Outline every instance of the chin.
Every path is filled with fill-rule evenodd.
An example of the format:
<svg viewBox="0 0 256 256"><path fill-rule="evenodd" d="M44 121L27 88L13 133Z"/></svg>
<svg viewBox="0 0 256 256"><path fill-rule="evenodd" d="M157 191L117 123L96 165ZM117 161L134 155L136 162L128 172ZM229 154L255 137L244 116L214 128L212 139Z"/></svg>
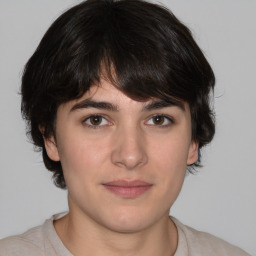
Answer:
<svg viewBox="0 0 256 256"><path fill-rule="evenodd" d="M108 218L104 218L105 226L109 229L116 232L125 233L130 233L139 232L154 224L157 218L153 216L148 214L145 210L142 212L137 209L137 210L126 209L126 210L119 211L113 212L110 214L104 216L107 217L108 215Z"/></svg>

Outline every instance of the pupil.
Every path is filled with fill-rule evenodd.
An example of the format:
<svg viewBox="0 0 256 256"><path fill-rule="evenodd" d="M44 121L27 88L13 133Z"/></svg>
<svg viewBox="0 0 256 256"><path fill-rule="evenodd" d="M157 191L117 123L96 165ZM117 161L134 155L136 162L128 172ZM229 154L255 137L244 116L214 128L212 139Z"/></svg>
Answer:
<svg viewBox="0 0 256 256"><path fill-rule="evenodd" d="M154 118L154 123L160 125L158 124L162 124L164 122L164 118L161 116L157 116L155 117Z"/></svg>
<svg viewBox="0 0 256 256"><path fill-rule="evenodd" d="M90 120L93 125L99 125L101 123L102 119L102 117L98 116L94 116L90 118L92 120Z"/></svg>

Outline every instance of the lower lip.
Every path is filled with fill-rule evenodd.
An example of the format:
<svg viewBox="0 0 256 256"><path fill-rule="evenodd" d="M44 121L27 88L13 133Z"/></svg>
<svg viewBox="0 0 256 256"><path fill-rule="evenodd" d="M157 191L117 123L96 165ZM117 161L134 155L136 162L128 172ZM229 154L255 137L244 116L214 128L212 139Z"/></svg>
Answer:
<svg viewBox="0 0 256 256"><path fill-rule="evenodd" d="M117 186L109 185L105 185L103 186L111 192L121 197L126 198L134 198L138 197L148 191L152 186L153 185L139 186Z"/></svg>

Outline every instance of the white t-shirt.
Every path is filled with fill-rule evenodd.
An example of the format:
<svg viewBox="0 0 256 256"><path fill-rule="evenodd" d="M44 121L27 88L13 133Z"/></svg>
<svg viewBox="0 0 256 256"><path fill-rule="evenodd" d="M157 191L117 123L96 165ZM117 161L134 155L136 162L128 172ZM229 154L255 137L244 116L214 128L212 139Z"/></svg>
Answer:
<svg viewBox="0 0 256 256"><path fill-rule="evenodd" d="M22 234L5 238L0 241L0 256L73 256L64 245L58 236L53 225L53 221L63 216L65 214L58 214L47 220L43 225L33 228ZM250 256L246 252L216 237L204 232L200 232L184 225L175 218L171 217L178 230L178 246L174 256Z"/></svg>

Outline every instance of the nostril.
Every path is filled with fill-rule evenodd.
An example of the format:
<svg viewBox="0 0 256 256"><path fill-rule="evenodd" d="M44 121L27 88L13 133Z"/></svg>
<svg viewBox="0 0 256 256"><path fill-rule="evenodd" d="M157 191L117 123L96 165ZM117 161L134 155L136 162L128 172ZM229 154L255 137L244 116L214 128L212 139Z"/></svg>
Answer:
<svg viewBox="0 0 256 256"><path fill-rule="evenodd" d="M137 147L131 147L127 145L119 144L119 148L118 146L115 150L113 150L111 159L113 163L114 164L126 169L131 170L143 165L147 162L147 155L143 147L137 145Z"/></svg>

